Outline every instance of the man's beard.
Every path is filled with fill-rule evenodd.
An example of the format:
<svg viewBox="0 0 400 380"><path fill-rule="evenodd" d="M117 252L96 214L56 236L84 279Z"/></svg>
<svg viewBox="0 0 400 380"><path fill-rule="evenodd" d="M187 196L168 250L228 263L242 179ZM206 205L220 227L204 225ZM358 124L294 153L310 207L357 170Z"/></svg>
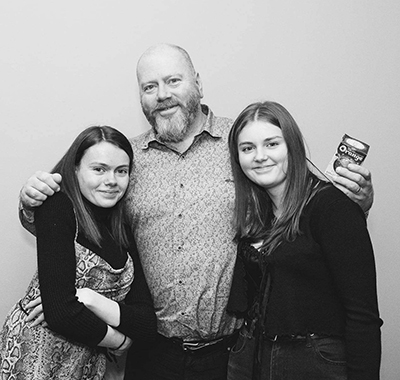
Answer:
<svg viewBox="0 0 400 380"><path fill-rule="evenodd" d="M200 109L200 97L198 93L193 91L190 95L186 104L182 104L172 97L171 99L158 103L156 107L151 110L145 110L142 104L143 111L147 119L154 129L160 141L164 142L177 143L182 142L186 137L192 126L193 122L197 116ZM177 105L178 107L177 111L169 117L163 117L159 114L158 110L166 108Z"/></svg>

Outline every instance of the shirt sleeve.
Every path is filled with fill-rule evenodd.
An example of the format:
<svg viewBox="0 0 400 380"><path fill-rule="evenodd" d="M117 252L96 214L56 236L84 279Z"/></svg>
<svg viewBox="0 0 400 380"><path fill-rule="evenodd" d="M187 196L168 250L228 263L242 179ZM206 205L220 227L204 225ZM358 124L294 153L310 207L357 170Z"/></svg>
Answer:
<svg viewBox="0 0 400 380"><path fill-rule="evenodd" d="M321 192L319 203L313 219L313 229L316 233L316 239L319 243L325 256L345 312L345 338L346 342L348 375L349 380L360 379L379 379L379 373L381 353L381 338L380 327L383 323L379 317L376 283L376 273L374 255L371 241L366 226L366 220L361 208L349 199L338 190L334 189Z"/></svg>
<svg viewBox="0 0 400 380"><path fill-rule="evenodd" d="M151 344L156 339L157 325L156 318L152 298L146 281L133 236L131 236L130 253L134 263L134 279L131 288L124 301L120 303L120 324L117 329L130 337L133 341L134 345L138 343L145 345Z"/></svg>
<svg viewBox="0 0 400 380"><path fill-rule="evenodd" d="M69 339L91 346L96 346L103 339L107 332L107 325L97 317L77 299L75 286L76 270L75 245L76 223L72 203L64 193L57 193L44 202L35 212L35 222L37 242L38 269L40 288L45 319L50 329Z"/></svg>
<svg viewBox="0 0 400 380"><path fill-rule="evenodd" d="M34 220L34 210L25 209L20 199L19 204L19 218L22 225L27 231L34 235L36 235Z"/></svg>

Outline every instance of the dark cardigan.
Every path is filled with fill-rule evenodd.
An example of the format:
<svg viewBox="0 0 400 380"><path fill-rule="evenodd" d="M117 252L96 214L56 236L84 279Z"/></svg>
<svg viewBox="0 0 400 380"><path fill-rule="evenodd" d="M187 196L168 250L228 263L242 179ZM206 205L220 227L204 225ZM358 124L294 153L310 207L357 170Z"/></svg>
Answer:
<svg viewBox="0 0 400 380"><path fill-rule="evenodd" d="M300 222L301 235L291 242L284 242L269 256L265 258L265 266L271 275L271 286L265 320L263 324L264 334L270 336L295 335L311 333L344 337L346 344L348 373L349 379L378 379L381 353L380 327L382 323L378 311L374 255L363 212L358 206L339 190L329 184L317 193L306 206ZM256 269L247 258L257 256L244 242L239 246L238 255L228 308L232 312L247 316L253 305L261 278L261 268Z"/></svg>

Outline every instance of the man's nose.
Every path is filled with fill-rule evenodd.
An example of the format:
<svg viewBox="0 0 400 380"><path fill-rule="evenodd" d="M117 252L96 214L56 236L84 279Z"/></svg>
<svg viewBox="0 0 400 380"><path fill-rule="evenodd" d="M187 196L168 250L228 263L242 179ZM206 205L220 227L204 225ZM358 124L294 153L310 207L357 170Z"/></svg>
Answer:
<svg viewBox="0 0 400 380"><path fill-rule="evenodd" d="M171 97L171 94L169 89L167 85L163 84L161 84L160 86L159 84L157 95L157 100L161 102Z"/></svg>

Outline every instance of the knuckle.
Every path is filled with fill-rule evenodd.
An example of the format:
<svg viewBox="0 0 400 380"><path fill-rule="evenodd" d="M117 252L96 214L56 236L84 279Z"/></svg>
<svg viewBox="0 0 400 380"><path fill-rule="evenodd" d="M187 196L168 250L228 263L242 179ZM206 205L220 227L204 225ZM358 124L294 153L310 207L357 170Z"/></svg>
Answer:
<svg viewBox="0 0 400 380"><path fill-rule="evenodd" d="M36 171L33 176L30 177L28 181L36 182L40 181L44 178L46 177L46 173L42 171Z"/></svg>

